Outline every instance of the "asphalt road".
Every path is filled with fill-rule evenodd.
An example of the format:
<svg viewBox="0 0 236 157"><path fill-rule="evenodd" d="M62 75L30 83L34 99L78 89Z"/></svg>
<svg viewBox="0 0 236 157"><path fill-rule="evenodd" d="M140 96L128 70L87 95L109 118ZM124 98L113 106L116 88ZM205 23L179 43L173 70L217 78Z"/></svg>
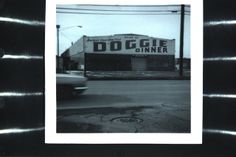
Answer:
<svg viewBox="0 0 236 157"><path fill-rule="evenodd" d="M57 102L57 131L61 132L138 132L190 132L190 81L184 80L134 80L126 81L122 80L120 81L88 81L88 85L89 89L81 95L73 99L67 100L62 100Z"/></svg>

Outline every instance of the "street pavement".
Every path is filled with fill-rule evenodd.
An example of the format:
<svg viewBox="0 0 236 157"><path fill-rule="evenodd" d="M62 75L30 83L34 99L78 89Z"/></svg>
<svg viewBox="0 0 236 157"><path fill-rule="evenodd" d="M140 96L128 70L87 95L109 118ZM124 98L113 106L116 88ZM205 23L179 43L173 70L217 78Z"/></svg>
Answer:
<svg viewBox="0 0 236 157"><path fill-rule="evenodd" d="M88 71L86 72L86 76L91 80L96 80L100 79L103 80L105 79L110 80L119 79L124 80L131 79L131 80L135 79L138 80L136 79L152 80L150 79L157 80L177 80L184 79L189 80L190 78L190 70L184 69L183 74L184 75L180 77L179 75L179 71L178 70L174 71Z"/></svg>
<svg viewBox="0 0 236 157"><path fill-rule="evenodd" d="M121 80L119 81L88 81L88 87L89 89L82 94L72 99L66 100L61 100L57 102L57 132L86 133L103 133L116 132L118 133L123 132L125 133L130 132L155 133L153 132L162 133L175 133L190 132L190 80Z"/></svg>

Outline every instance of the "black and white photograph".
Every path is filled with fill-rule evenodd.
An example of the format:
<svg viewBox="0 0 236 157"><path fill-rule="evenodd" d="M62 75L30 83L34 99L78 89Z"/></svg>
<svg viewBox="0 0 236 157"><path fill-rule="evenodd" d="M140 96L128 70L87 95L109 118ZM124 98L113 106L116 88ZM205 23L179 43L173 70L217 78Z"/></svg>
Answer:
<svg viewBox="0 0 236 157"><path fill-rule="evenodd" d="M57 132L62 133L119 133L149 133L153 132L168 133L190 133L190 109L191 105L190 100L190 75L191 71L190 62L190 25L191 7L188 5L159 5L136 6L132 5L118 6L113 5L109 6L103 5L57 5L57 39L58 43L57 66ZM182 47L179 51L180 43Z"/></svg>
<svg viewBox="0 0 236 157"><path fill-rule="evenodd" d="M118 134L123 135L143 135L141 133L153 135L160 134L172 135L181 133L187 135L191 135L192 131L192 122L191 81L192 75L191 64L192 60L191 35L191 4L150 4L152 5L122 4L117 5L111 4L56 4L55 16L56 16L54 28L55 57L56 87L56 106L55 110L56 122L54 126L57 135L67 135L114 135Z"/></svg>

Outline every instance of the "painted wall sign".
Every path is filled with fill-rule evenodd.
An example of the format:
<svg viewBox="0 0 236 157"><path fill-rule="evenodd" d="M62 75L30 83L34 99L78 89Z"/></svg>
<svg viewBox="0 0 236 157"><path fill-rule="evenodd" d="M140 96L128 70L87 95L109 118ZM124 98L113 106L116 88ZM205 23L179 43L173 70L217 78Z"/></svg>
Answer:
<svg viewBox="0 0 236 157"><path fill-rule="evenodd" d="M164 39L154 38L146 36L138 35L115 35L113 36L109 36L89 37L84 36L84 52L89 53L97 53L118 54L147 54L166 55L174 55L175 53L175 40Z"/></svg>

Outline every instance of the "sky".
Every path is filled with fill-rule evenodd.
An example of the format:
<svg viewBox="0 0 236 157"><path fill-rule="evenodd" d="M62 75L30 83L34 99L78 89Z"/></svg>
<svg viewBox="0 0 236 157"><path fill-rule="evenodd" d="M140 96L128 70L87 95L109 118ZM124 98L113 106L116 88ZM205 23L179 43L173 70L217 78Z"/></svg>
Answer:
<svg viewBox="0 0 236 157"><path fill-rule="evenodd" d="M147 35L151 37L171 39L176 39L176 51L175 55L177 59L179 56L179 49L180 27L180 16L179 12L171 12L180 10L180 6L114 6L73 5L57 5L57 14L56 20L58 25L60 25L59 42L59 51L61 55L64 51L71 46L71 42L75 42L84 35L89 36L99 36L119 34L129 34L131 33L136 34ZM185 29L184 34L184 57L190 58L190 7L186 7L185 23L184 25ZM76 27L81 26L83 27Z"/></svg>

